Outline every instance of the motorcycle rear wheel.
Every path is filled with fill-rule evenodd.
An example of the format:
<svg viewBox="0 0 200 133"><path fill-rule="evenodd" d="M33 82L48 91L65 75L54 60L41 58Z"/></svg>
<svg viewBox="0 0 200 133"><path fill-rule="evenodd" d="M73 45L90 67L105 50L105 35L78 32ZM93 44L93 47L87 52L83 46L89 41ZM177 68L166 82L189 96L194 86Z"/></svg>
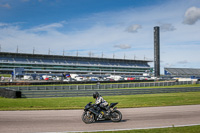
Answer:
<svg viewBox="0 0 200 133"><path fill-rule="evenodd" d="M117 122L121 121L122 117L122 115L120 111L118 110L116 110L112 112L111 115L111 119L113 122Z"/></svg>
<svg viewBox="0 0 200 133"><path fill-rule="evenodd" d="M82 121L87 124L93 123L95 121L94 117L94 113L93 115L92 113L88 115L87 112L83 112L82 117Z"/></svg>

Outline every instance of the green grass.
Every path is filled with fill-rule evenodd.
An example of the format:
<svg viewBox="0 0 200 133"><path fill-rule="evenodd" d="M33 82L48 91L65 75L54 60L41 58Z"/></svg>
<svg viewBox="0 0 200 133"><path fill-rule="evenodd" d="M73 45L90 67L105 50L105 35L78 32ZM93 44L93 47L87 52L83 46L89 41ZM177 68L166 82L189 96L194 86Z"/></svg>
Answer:
<svg viewBox="0 0 200 133"><path fill-rule="evenodd" d="M104 99L108 101L110 103L114 102L118 102L120 103L116 106L119 108L128 108L143 107L164 106L188 105L200 104L200 92L189 92L185 93L171 93L155 94L135 95L110 96L104 96ZM0 110L44 110L71 109L83 109L86 104L91 101L94 102L94 100L91 95L91 97L74 97L54 98L26 98L16 99L0 98Z"/></svg>
<svg viewBox="0 0 200 133"><path fill-rule="evenodd" d="M0 76L7 77L11 77L11 74L0 74Z"/></svg>
<svg viewBox="0 0 200 133"><path fill-rule="evenodd" d="M96 133L200 133L200 125L196 125L198 126L193 126L177 127L164 128L154 129L148 129L134 130L118 131L113 131L97 132L93 132Z"/></svg>

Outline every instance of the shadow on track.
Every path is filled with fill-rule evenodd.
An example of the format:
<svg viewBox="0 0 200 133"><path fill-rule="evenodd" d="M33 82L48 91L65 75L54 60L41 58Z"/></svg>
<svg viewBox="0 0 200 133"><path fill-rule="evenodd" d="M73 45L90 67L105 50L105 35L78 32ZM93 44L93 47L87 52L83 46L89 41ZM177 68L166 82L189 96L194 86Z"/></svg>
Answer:
<svg viewBox="0 0 200 133"><path fill-rule="evenodd" d="M97 124L102 123L116 123L127 122L129 120L127 119L123 120L119 121L121 122L114 122L110 120L100 120L95 122L95 123L99 123Z"/></svg>

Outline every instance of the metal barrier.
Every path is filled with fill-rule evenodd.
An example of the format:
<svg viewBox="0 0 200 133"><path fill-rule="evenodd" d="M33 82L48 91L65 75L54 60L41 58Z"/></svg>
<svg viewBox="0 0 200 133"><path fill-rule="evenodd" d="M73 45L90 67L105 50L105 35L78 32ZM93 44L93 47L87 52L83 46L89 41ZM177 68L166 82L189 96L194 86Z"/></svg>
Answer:
<svg viewBox="0 0 200 133"><path fill-rule="evenodd" d="M9 87L5 87L7 88L16 90L20 91L31 90L87 90L100 89L98 90L105 89L111 89L128 88L146 87L164 86L182 85L189 84L193 84L193 82L191 81L183 81L179 82L156 82L138 83L126 83L120 84L122 83L116 84L105 84L87 85L88 84L82 85L83 84L74 85L56 86L57 85L53 86L20 86L14 87L16 86ZM199 84L199 82L196 83ZM2 88L1 86L0 88ZM5 88L4 86L3 88Z"/></svg>
<svg viewBox="0 0 200 133"><path fill-rule="evenodd" d="M38 91L23 91L22 93L22 97L25 98L38 98L55 97L77 97L88 96L92 96L92 95L94 91L98 91L101 95L106 96L123 95L131 95L144 94L148 94L165 93L169 93L186 92L193 92L200 91L200 87L192 87L188 88L156 88L138 89L116 89L98 90L74 90L68 91L70 90L58 90L44 91L46 90Z"/></svg>
<svg viewBox="0 0 200 133"><path fill-rule="evenodd" d="M91 96L91 95L94 91L98 91L102 93L102 95L125 95L144 94L163 93L181 92L194 91L200 91L200 88L194 88L190 89L186 88L179 89L181 88L162 88L162 86L185 85L183 84L193 84L193 82L189 81L183 81L181 82L156 82L138 83L134 83L114 84L106 84L86 85L76 85L56 86L27 86L9 87L5 87L7 88L22 92L22 98L30 98L49 97L64 97ZM123 89L124 88L129 88L148 87L154 87L156 86L160 86L160 88L139 89ZM199 82L196 83L199 84ZM122 89L118 89L121 88L123 88Z"/></svg>

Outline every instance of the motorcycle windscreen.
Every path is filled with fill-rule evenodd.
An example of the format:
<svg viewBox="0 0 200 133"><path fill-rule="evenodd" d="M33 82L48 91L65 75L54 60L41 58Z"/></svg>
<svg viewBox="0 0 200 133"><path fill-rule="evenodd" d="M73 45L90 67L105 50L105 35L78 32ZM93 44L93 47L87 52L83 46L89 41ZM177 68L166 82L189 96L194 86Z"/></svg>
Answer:
<svg viewBox="0 0 200 133"><path fill-rule="evenodd" d="M111 103L110 106L111 108L118 104L119 103Z"/></svg>

